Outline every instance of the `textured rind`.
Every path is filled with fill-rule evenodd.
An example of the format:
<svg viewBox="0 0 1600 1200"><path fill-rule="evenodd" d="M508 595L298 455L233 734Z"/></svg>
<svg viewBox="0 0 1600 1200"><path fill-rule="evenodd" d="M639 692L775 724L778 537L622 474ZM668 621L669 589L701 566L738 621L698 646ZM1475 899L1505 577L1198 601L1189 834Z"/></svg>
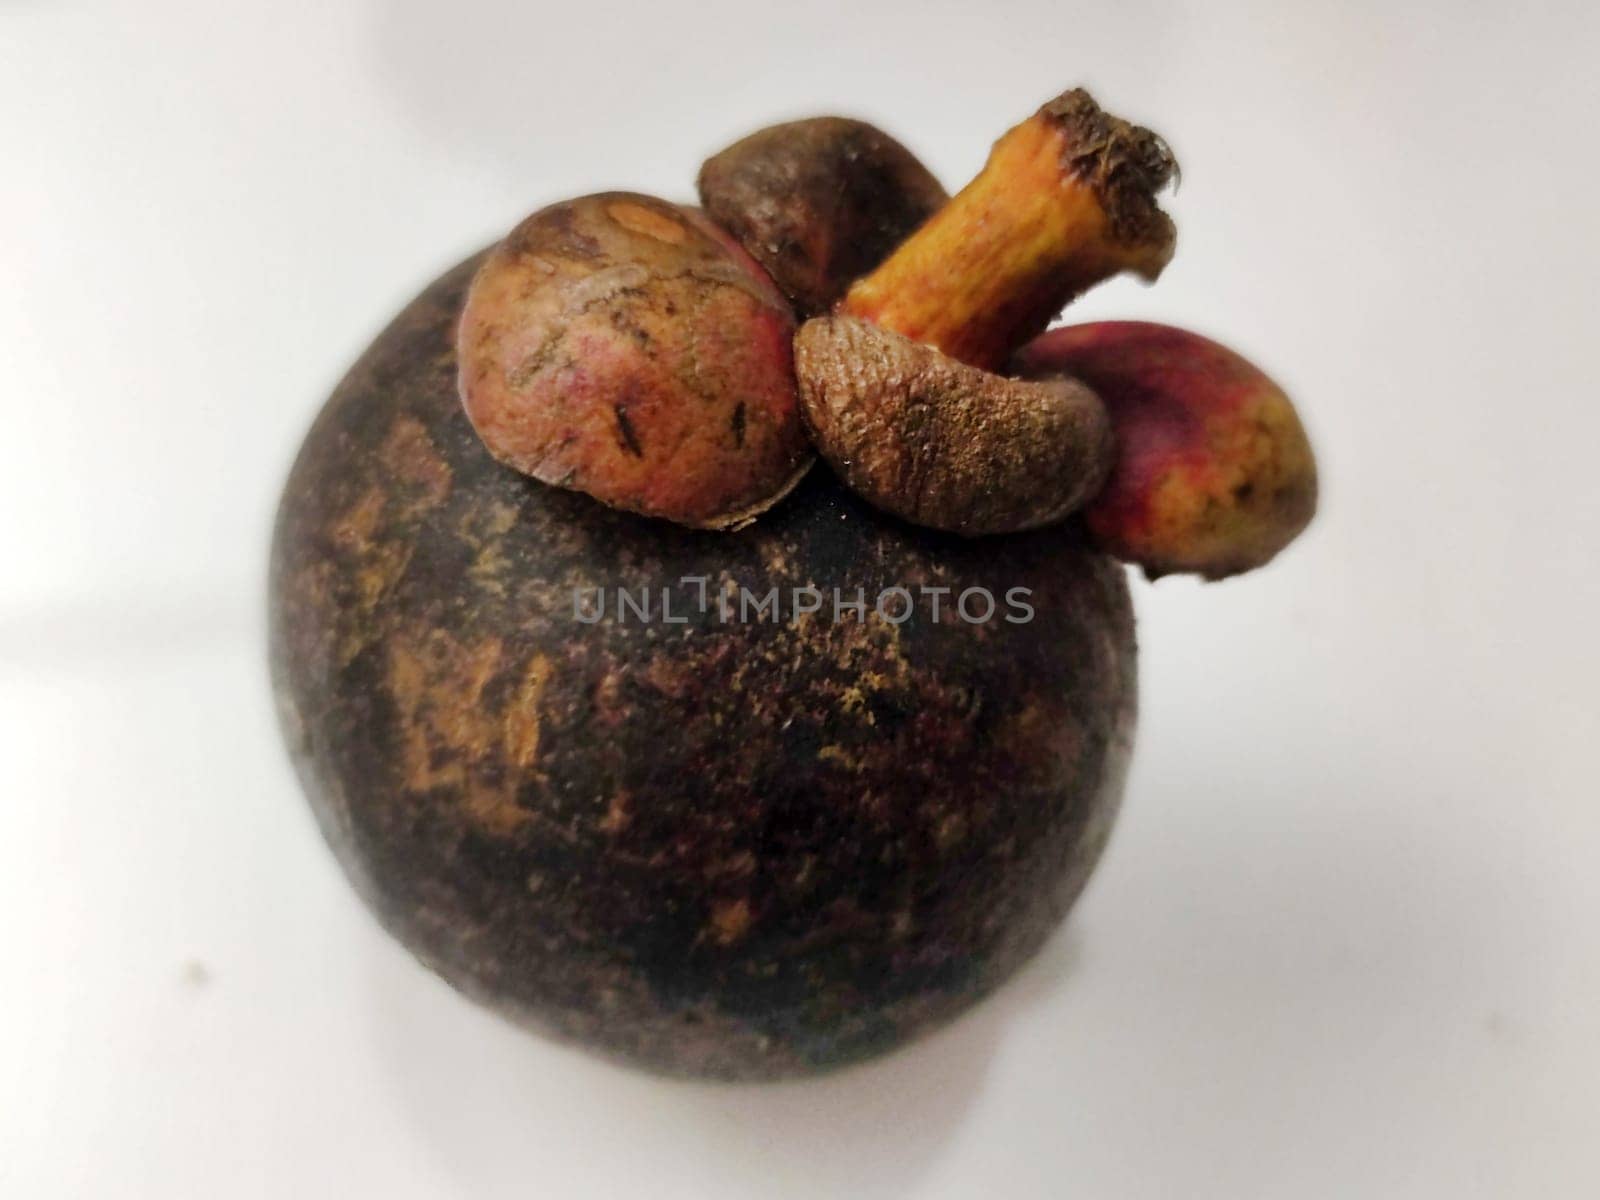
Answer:
<svg viewBox="0 0 1600 1200"><path fill-rule="evenodd" d="M906 237L948 201L948 195L931 173L899 142L870 124L842 117L819 117L776 125L747 136L705 161L697 178L699 194L706 211L766 269L803 317L827 311L855 279L873 269Z"/></svg>
<svg viewBox="0 0 1600 1200"><path fill-rule="evenodd" d="M1119 802L1135 707L1133 625L1123 568L1059 530L972 543L907 527L867 509L820 470L754 527L734 534L700 533L622 513L520 476L490 459L456 403L451 329L475 260L427 288L357 363L314 424L284 490L270 576L271 661L283 733L323 830L352 881L388 929L455 986L525 1025L639 1066L674 1074L750 1080L812 1072L880 1053L955 1015L1026 961L1070 906L1100 853ZM669 587L684 575L739 582L754 592L809 584L872 598L885 586L954 588L936 625L924 604L907 624L823 620L720 624L715 604L698 614L692 589L675 588L675 624L573 620L575 587ZM987 625L950 620L957 593L977 585L994 591L1001 612ZM1031 588L1032 622L1006 624L1005 589Z"/></svg>
<svg viewBox="0 0 1600 1200"><path fill-rule="evenodd" d="M841 316L809 320L796 335L795 357L802 412L820 453L855 491L875 505L917 524L970 536L1028 530L1060 521L1097 493L1114 458L1110 427L1100 399L1081 382L1068 379L1016 381L946 358L933 349L858 318Z"/></svg>

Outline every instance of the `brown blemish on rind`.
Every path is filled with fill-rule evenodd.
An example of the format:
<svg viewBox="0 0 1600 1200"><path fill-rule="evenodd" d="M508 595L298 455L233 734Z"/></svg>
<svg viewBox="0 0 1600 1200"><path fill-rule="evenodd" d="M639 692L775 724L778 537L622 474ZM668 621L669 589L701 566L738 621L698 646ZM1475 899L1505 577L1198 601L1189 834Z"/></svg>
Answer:
<svg viewBox="0 0 1600 1200"><path fill-rule="evenodd" d="M370 545L372 537L382 516L386 496L384 491L376 486L368 489L338 522L332 528L332 539L342 548L358 552Z"/></svg>
<svg viewBox="0 0 1600 1200"><path fill-rule="evenodd" d="M451 472L447 463L441 458L423 426L412 418L402 417L394 423L380 451L380 460L394 480L405 486L401 490L402 502L409 513L424 511L441 503L448 497L451 486Z"/></svg>
<svg viewBox="0 0 1600 1200"><path fill-rule="evenodd" d="M445 633L421 647L409 642L394 642L388 649L387 689L398 710L401 746L404 754L403 785L407 791L424 792L446 783L459 784L464 777L464 764L456 754L447 754L436 764L435 749L448 734L457 737L467 730L461 722L476 715L475 707L490 674L498 664L500 645L494 641L472 649L458 647ZM485 738L480 729L468 733L459 745L474 755L483 754Z"/></svg>
<svg viewBox="0 0 1600 1200"><path fill-rule="evenodd" d="M272 667L287 740L322 827L350 877L389 929L456 986L523 1023L631 1063L670 1073L741 1079L804 1074L877 1054L949 1019L1009 976L1047 937L1088 876L1117 805L1134 704L1131 611L1121 568L1085 547L1071 527L974 543L915 529L878 515L820 471L763 521L738 535L703 534L629 516L518 476L490 460L454 400L450 327L473 264L466 264L418 298L352 370L314 426L286 487L274 545L271 612ZM888 585L953 587L938 626L926 614L896 629L875 618L721 624L714 605L719 589L807 586L873 595ZM571 615L575 588L659 587L704 575L713 604L684 625L578 624ZM414 420L451 474L451 488L433 507L417 507L415 485L395 478L380 454L398 420ZM970 626L950 619L953 596L970 586L1031 588L1037 617L1027 625ZM339 535L373 488L385 498L361 553ZM379 550L404 567L373 595L360 577Z"/></svg>
<svg viewBox="0 0 1600 1200"><path fill-rule="evenodd" d="M608 206L606 210L612 220L633 232L642 234L672 245L681 245L688 235L683 225L658 211L631 202L618 202Z"/></svg>
<svg viewBox="0 0 1600 1200"><path fill-rule="evenodd" d="M486 690L502 674L504 649L498 638L465 647L440 630L418 639L396 638L389 641L386 689L396 709L401 791L413 796L432 793L451 797L469 818L491 833L506 834L531 818L516 802L517 772L536 777L541 732L540 704L551 674L550 662L541 653L533 656L501 709L486 698Z"/></svg>
<svg viewBox="0 0 1600 1200"><path fill-rule="evenodd" d="M529 660L513 702L507 706L504 719L504 746L508 762L519 768L531 768L537 761L541 731L539 708L552 672L551 664L544 654L537 653Z"/></svg>
<svg viewBox="0 0 1600 1200"><path fill-rule="evenodd" d="M742 897L733 900L717 902L712 906L710 922L711 937L719 946L730 946L743 938L749 930L753 920L753 914L748 900Z"/></svg>
<svg viewBox="0 0 1600 1200"><path fill-rule="evenodd" d="M603 816L597 826L602 832L613 835L622 833L627 827L630 821L630 795L625 791L619 791L610 798Z"/></svg>

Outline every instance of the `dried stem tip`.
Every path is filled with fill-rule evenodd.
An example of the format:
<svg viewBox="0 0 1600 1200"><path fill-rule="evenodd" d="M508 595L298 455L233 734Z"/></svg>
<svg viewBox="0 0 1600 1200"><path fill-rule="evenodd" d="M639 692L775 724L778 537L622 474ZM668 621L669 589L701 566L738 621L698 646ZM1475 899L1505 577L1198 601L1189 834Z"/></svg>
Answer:
<svg viewBox="0 0 1600 1200"><path fill-rule="evenodd" d="M1177 170L1169 150L1157 134L1104 113L1086 91L1074 89L1048 103L997 141L982 172L871 274L854 284L839 311L864 318L986 370L1001 368L1012 352L1043 330L1076 294L1124 270L1154 281L1173 254L1175 227L1154 199Z"/></svg>

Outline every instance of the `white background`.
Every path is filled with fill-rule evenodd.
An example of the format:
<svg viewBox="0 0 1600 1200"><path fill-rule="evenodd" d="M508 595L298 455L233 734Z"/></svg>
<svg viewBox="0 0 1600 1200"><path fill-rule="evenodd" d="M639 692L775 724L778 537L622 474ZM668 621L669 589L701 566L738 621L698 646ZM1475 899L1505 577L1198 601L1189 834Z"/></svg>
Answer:
<svg viewBox="0 0 1600 1200"><path fill-rule="evenodd" d="M0 1193L20 1197L975 1197L1584 1197L1600 1196L1600 854L1596 322L1600 12L1590 3L1033 3L577 4L0 1ZM968 1018L904 1054L818 1082L765 1088L670 1085L520 1035L457 997L376 931L321 844L276 741L262 659L264 564L276 489L322 396L387 316L423 282L545 201L615 185L686 198L701 157L768 120L834 110L866 116L897 132L954 187L977 169L993 136L1066 84L1164 132L1183 161L1179 256L1156 289L1114 283L1073 312L1172 320L1221 337L1265 364L1299 400L1321 455L1325 504L1313 531L1266 572L1221 586L1138 582L1145 709L1127 811L1103 868L1063 933L1013 985Z"/></svg>

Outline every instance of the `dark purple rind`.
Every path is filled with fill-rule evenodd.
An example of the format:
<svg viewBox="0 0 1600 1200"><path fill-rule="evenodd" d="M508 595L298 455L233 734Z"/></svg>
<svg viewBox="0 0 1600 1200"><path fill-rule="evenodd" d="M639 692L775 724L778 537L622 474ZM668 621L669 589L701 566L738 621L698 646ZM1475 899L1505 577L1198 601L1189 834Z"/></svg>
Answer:
<svg viewBox="0 0 1600 1200"><path fill-rule="evenodd" d="M1135 707L1133 624L1123 569L1061 529L972 542L903 525L866 507L821 470L750 529L704 534L607 509L584 496L537 484L492 461L457 403L451 329L477 258L450 271L407 308L353 368L316 421L289 478L278 518L270 578L271 660L283 730L321 826L355 885L390 931L458 988L524 1024L654 1071L744 1080L808 1073L878 1054L954 1016L1021 966L1067 911L1100 853L1119 802ZM661 587L695 574L737 581L756 593L814 583L830 597L820 622L725 624L682 603L687 624L576 623L574 587ZM931 622L925 599L907 624L831 622L831 589L925 586L988 587L1002 606L992 623ZM1031 587L1032 623L1006 624L1004 591Z"/></svg>

